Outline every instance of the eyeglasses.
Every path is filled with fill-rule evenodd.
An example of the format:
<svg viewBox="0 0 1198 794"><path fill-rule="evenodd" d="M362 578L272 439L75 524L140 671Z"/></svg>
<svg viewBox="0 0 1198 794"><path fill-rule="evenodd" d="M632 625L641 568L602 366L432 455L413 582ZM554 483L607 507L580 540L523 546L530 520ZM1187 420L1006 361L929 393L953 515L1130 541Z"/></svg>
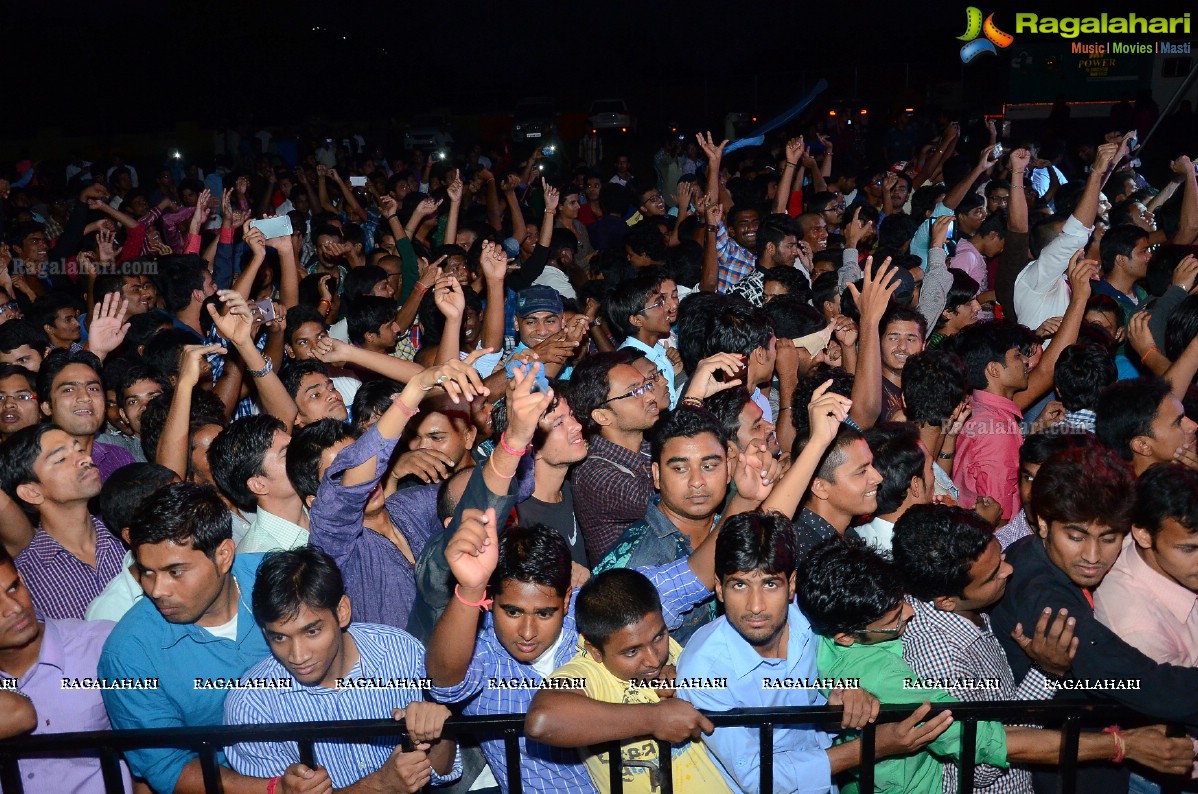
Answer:
<svg viewBox="0 0 1198 794"><path fill-rule="evenodd" d="M15 300L7 303L0 305L0 315L19 312L19 305Z"/></svg>
<svg viewBox="0 0 1198 794"><path fill-rule="evenodd" d="M600 405L603 405L620 400L633 397L640 397L647 392L652 392L654 388L653 381L649 380L636 387L624 394L606 400Z"/></svg>
<svg viewBox="0 0 1198 794"><path fill-rule="evenodd" d="M13 394L8 394L0 393L0 406L11 400L15 403L27 403L37 398L36 395L29 392L21 392Z"/></svg>
<svg viewBox="0 0 1198 794"><path fill-rule="evenodd" d="M663 296L662 298L638 311L638 314L644 314L662 307L665 305L665 300Z"/></svg>
<svg viewBox="0 0 1198 794"><path fill-rule="evenodd" d="M879 629L859 629L853 632L855 634L878 634L892 636L898 636L903 630L907 622L904 614L904 610L900 609L896 622L896 624L893 628Z"/></svg>

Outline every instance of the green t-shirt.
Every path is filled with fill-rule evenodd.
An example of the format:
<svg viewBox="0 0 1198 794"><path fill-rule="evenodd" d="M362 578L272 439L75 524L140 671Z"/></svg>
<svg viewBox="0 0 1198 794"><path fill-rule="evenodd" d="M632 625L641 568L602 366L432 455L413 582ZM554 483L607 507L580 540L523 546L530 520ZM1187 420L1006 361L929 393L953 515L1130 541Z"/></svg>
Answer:
<svg viewBox="0 0 1198 794"><path fill-rule="evenodd" d="M836 644L831 638L821 636L818 654L818 671L821 678L858 679L860 687L877 697L883 705L911 703L919 704L926 700L936 703L959 701L943 689L911 687L919 678L903 658L901 638L870 645L857 644L847 647ZM939 794L942 790L942 763L954 763L959 759L961 724L955 722L920 753L883 760L875 764L875 792L913 792L919 794ZM977 727L976 763L1008 769L1005 729L1000 722L979 722ZM844 794L858 794L859 786L855 780L840 788ZM855 738L856 731L842 732L838 742Z"/></svg>

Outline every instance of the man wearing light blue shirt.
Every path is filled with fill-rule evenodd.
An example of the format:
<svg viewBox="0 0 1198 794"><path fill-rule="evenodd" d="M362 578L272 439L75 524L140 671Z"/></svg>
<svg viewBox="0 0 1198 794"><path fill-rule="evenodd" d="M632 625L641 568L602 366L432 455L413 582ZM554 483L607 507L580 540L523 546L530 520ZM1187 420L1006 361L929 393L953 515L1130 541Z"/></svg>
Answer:
<svg viewBox="0 0 1198 794"><path fill-rule="evenodd" d="M678 288L673 280L658 272L636 277L620 284L610 298L608 308L609 320L616 331L625 337L619 349L631 348L643 354L658 369L668 388L671 410L678 404L681 392L676 381L676 375L681 369L681 358L675 349L671 359L669 341L672 324L678 319Z"/></svg>

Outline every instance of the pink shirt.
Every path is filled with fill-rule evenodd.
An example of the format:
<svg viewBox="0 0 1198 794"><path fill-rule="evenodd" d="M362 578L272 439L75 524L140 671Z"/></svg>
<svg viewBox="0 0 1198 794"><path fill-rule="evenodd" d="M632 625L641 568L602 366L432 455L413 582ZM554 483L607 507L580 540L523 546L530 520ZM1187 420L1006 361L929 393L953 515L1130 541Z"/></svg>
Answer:
<svg viewBox="0 0 1198 794"><path fill-rule="evenodd" d="M1004 397L975 389L971 396L972 412L957 441L953 477L954 482L960 490L959 506L972 509L976 504L977 497L983 495L993 497L1002 507L1002 517L1009 520L1021 507L1018 484L1019 454L1023 439L1020 422L1023 417L1017 405Z"/></svg>
<svg viewBox="0 0 1198 794"><path fill-rule="evenodd" d="M984 257L969 240L962 239L958 243L953 257L948 263L949 268L962 271L979 283L979 295L990 290L988 266ZM978 320L984 320L993 319L993 313L987 310L978 313Z"/></svg>
<svg viewBox="0 0 1198 794"><path fill-rule="evenodd" d="M1142 558L1130 533L1125 539L1119 558L1094 594L1097 619L1131 645L1159 663L1191 667L1198 665L1198 595L1154 570Z"/></svg>

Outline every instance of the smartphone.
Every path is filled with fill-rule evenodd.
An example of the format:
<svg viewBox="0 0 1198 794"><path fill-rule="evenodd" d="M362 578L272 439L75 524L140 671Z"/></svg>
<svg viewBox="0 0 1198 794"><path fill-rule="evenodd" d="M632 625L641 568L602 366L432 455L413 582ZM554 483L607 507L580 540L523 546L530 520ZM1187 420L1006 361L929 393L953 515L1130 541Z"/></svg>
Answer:
<svg viewBox="0 0 1198 794"><path fill-rule="evenodd" d="M363 176L351 176L349 181L352 187L365 187L367 183L367 177Z"/></svg>
<svg viewBox="0 0 1198 794"><path fill-rule="evenodd" d="M273 301L268 299L256 302L256 306L259 308L263 322L271 322L276 319L276 315Z"/></svg>
<svg viewBox="0 0 1198 794"><path fill-rule="evenodd" d="M1001 127L1001 136L1005 139L1009 138L1011 133L1011 121L1003 121Z"/></svg>
<svg viewBox="0 0 1198 794"><path fill-rule="evenodd" d="M955 220L948 222L947 239L953 239L954 235L955 227Z"/></svg>
<svg viewBox="0 0 1198 794"><path fill-rule="evenodd" d="M1003 147L1001 142L996 144L993 148L992 155L992 159L997 160L1000 158L1003 152Z"/></svg>
<svg viewBox="0 0 1198 794"><path fill-rule="evenodd" d="M550 156L554 154L556 149L557 148L553 145L542 147L541 152L542 156Z"/></svg>
<svg viewBox="0 0 1198 794"><path fill-rule="evenodd" d="M251 221L251 227L261 230L265 237L268 239L291 235L293 232L292 222L288 216L285 215L277 217Z"/></svg>
<svg viewBox="0 0 1198 794"><path fill-rule="evenodd" d="M330 138L326 138L326 144L331 145L334 143L334 139Z"/></svg>

